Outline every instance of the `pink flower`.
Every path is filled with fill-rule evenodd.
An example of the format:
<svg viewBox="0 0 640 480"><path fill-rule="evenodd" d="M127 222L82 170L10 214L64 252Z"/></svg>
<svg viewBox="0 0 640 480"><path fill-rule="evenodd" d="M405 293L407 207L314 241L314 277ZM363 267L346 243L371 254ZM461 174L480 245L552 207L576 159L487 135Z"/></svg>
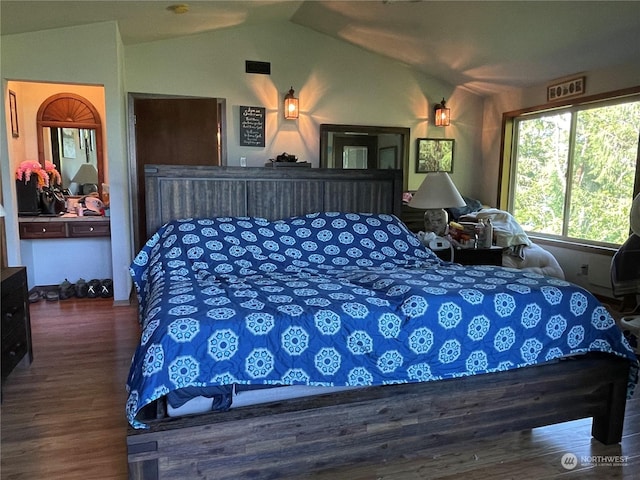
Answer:
<svg viewBox="0 0 640 480"><path fill-rule="evenodd" d="M51 180L53 184L61 184L61 177L54 164L48 161L45 162L45 168L43 169L40 163L34 160L26 160L21 162L16 171L16 179L25 182L29 182L32 174L36 174L38 190L46 186L49 186Z"/></svg>

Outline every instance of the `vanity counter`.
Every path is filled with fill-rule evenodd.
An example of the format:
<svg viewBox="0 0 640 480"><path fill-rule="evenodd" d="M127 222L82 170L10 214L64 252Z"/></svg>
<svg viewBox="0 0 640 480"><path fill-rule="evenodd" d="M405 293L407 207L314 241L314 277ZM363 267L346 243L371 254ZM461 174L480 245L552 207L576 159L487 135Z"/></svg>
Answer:
<svg viewBox="0 0 640 480"><path fill-rule="evenodd" d="M103 216L60 216L56 217L40 216L32 217L19 217L19 233L21 239L36 239L69 238L104 237L110 237L110 218Z"/></svg>

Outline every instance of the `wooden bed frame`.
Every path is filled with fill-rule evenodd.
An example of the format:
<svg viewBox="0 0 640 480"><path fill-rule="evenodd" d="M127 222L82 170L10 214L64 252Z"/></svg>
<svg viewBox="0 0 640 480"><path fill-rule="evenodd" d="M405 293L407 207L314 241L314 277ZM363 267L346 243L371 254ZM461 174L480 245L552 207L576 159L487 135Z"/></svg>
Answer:
<svg viewBox="0 0 640 480"><path fill-rule="evenodd" d="M593 417L592 435L602 443L611 444L621 441L629 370L629 361L605 354L590 354L540 366L433 382L374 387L182 418L165 417L162 401L143 411L144 419L151 427L146 430L127 429L129 478L138 480L204 478L219 480L249 478L274 479L306 474L351 464L382 463L405 455L428 451L433 446L589 417ZM163 223L173 218L192 216L249 215L272 219L318 211L364 211L399 214L400 209L402 176L400 171L351 171L292 168L191 167L152 166L146 170L147 231L153 232Z"/></svg>

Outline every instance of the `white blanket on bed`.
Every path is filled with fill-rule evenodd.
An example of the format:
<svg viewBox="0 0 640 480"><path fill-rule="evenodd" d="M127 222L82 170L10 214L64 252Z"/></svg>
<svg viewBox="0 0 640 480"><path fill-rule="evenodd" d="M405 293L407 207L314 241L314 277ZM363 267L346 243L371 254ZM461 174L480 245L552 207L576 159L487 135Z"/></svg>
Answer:
<svg viewBox="0 0 640 480"><path fill-rule="evenodd" d="M508 212L493 208L488 208L462 216L461 220L481 221L482 220L490 219L493 226L495 245L503 247L509 247L519 245L525 245L530 246L532 243L524 231L512 215Z"/></svg>
<svg viewBox="0 0 640 480"><path fill-rule="evenodd" d="M491 219L493 227L495 244L506 249L502 261L503 266L520 269L563 279L565 278L563 270L553 255L546 250L532 242L519 224L509 212L493 208L488 208L463 216L461 220L479 221L485 219Z"/></svg>
<svg viewBox="0 0 640 480"><path fill-rule="evenodd" d="M531 243L531 245L524 247L523 258L516 257L505 253L502 258L502 265L506 267L516 268L522 270L528 271L558 278L565 279L563 270L556 259L552 254L535 243Z"/></svg>

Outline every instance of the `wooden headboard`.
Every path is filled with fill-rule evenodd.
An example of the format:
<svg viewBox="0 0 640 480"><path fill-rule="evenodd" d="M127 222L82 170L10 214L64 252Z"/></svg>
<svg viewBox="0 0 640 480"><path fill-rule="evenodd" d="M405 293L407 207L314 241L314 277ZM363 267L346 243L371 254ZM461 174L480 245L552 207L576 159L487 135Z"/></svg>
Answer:
<svg viewBox="0 0 640 480"><path fill-rule="evenodd" d="M148 239L162 224L174 219L191 217L244 216L261 217L272 220L321 211L388 213L400 216L402 195L402 170L358 170L320 169L300 167L223 167L159 165L146 165L145 172L146 231Z"/></svg>

